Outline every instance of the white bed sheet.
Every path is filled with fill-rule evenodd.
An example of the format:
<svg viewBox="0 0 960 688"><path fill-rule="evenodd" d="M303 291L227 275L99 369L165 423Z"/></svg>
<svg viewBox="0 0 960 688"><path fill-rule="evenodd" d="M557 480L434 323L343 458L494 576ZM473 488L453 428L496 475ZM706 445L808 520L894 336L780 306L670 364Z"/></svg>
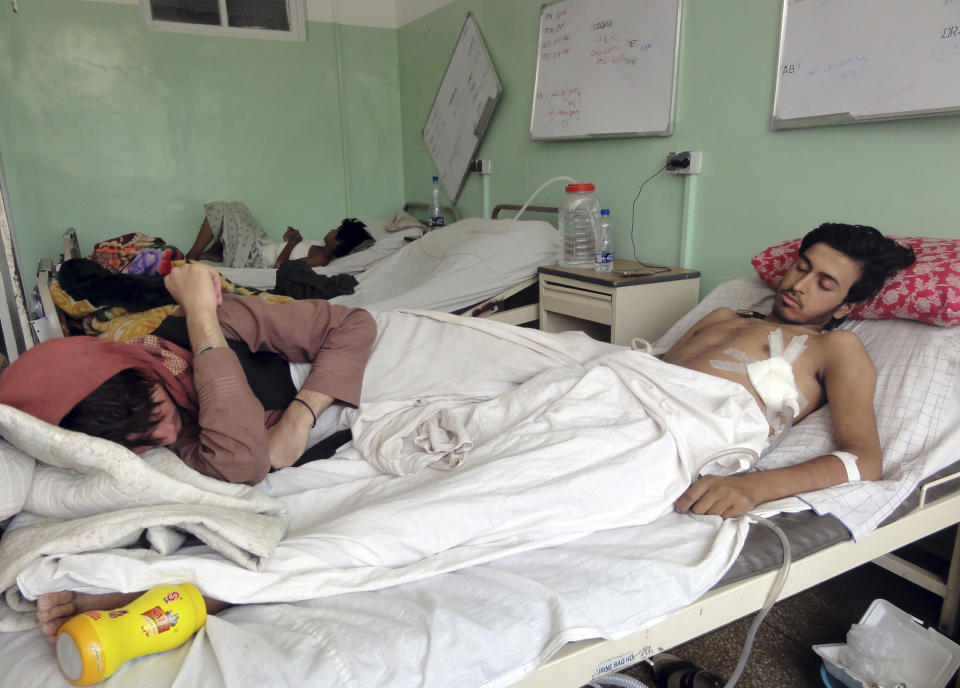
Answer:
<svg viewBox="0 0 960 688"><path fill-rule="evenodd" d="M559 260L560 241L558 231L547 222L468 218L428 233L416 241L404 242L403 232L419 234L419 230L406 230L396 233L375 233L378 243L365 251L333 261L328 266L313 269L319 274L330 275L351 271L359 282L354 294L333 298L330 302L381 310L402 307L452 312L476 304L536 275L538 266L555 263ZM275 285L276 269L230 269L217 266L220 272L234 283L261 289L272 289ZM361 263L365 254L376 259Z"/></svg>
<svg viewBox="0 0 960 688"><path fill-rule="evenodd" d="M603 531L562 545L534 550L393 587L289 604L250 605L232 609L213 619L188 648L134 661L106 685L127 685L130 680L149 685L205 686L276 685L366 685L379 682L390 686L507 685L523 677L568 641L596 637L616 638L637 630L706 591L726 569L741 545L746 528L742 522L666 514L653 524ZM68 685L58 677L49 647L35 631L0 635L0 675L14 677L13 668L28 669L40 685ZM957 403L954 386L941 406L935 440L922 440L930 453L956 457L960 452L957 435L946 432L942 425L954 422ZM763 294L748 279L721 286L722 304L747 307ZM298 488L295 472L280 472L271 487L277 496ZM709 298L687 320L696 320L718 304ZM952 340L957 333L924 329L916 332ZM891 476L913 479L887 460L885 467ZM870 354L883 353L883 340L878 340ZM666 580L679 582L679 590L661 585ZM301 476L317 475L307 466ZM877 364L883 381L886 366ZM660 343L670 342L671 330ZM955 383L956 367L949 373Z"/></svg>
<svg viewBox="0 0 960 688"><path fill-rule="evenodd" d="M355 275L361 273L377 262L401 249L409 243L408 239L415 239L423 235L420 228L408 228L392 232L386 230L386 220L374 218L365 222L367 230L375 240L374 246L336 259L327 265L314 268L315 272L320 275L351 274ZM215 267L226 277L235 283L260 289L271 289L275 286L276 268L232 268L219 263L204 261Z"/></svg>

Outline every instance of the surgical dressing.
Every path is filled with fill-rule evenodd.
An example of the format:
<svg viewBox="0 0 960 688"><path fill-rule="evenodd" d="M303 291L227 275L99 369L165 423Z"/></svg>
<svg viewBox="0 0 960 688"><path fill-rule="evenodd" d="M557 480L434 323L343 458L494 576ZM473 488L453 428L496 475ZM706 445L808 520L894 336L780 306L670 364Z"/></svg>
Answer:
<svg viewBox="0 0 960 688"><path fill-rule="evenodd" d="M794 336L788 346L784 347L782 329L778 328L768 334L770 357L766 359L757 359L744 351L731 347L722 352L734 360L710 360L711 364L714 368L746 374L765 407L764 411L768 421L775 432L780 433L788 424L787 419L796 417L806 402L798 388L793 374L792 365L806 348L807 335Z"/></svg>

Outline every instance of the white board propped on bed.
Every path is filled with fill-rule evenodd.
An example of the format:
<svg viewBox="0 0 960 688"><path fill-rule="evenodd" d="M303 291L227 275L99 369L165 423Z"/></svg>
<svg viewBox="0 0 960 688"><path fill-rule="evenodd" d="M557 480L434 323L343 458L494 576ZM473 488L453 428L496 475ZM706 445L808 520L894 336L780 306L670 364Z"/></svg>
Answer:
<svg viewBox="0 0 960 688"><path fill-rule="evenodd" d="M960 112L960 19L960 3L939 0L838 0L825 2L783 0L780 46L771 128L779 129L931 115Z"/></svg>
<svg viewBox="0 0 960 688"><path fill-rule="evenodd" d="M530 135L533 140L642 135L668 135L672 133L681 0L562 0L542 6Z"/></svg>

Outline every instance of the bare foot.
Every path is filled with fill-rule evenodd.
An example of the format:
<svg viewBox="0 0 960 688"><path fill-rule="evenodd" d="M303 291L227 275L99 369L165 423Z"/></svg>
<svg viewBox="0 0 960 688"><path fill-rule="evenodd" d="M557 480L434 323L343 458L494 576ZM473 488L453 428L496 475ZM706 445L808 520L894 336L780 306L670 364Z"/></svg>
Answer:
<svg viewBox="0 0 960 688"><path fill-rule="evenodd" d="M37 615L40 627L49 642L54 643L57 633L64 623L72 617L85 611L96 610L112 610L126 605L138 597L141 593L116 593L98 594L76 593L69 590L41 595L37 600Z"/></svg>

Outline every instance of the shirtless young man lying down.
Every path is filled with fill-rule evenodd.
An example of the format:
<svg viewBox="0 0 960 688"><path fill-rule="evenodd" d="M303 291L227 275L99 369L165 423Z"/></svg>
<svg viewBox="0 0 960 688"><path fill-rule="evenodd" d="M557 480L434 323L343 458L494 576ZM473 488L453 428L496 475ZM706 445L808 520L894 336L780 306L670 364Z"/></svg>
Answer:
<svg viewBox="0 0 960 688"><path fill-rule="evenodd" d="M661 360L738 382L751 392L774 426L778 415L792 415L794 423L829 402L837 453L815 457L790 467L725 476L705 476L697 480L675 503L677 511L733 517L746 513L759 503L839 484L851 479L876 480L881 477L882 460L873 402L877 374L867 352L856 335L846 330L830 330L861 303L876 294L890 275L914 262L914 252L867 226L826 223L804 236L798 258L779 283L770 315L747 318L728 308L716 309L688 330ZM771 361L771 348L780 344L789 353L779 361ZM744 361L760 360L760 364L744 365ZM802 353L790 360L797 349Z"/></svg>
<svg viewBox="0 0 960 688"><path fill-rule="evenodd" d="M873 403L876 375L868 353L854 333L831 329L860 303L877 293L889 275L913 262L913 252L869 227L827 223L808 233L801 244L800 255L778 286L771 314L745 317L726 307L712 312L687 331L662 358L667 362L732 380L750 390L774 427L785 414L797 422L829 401L836 445L842 458L832 454L811 458L803 463L786 468L721 477L700 477L674 504L678 511L732 517L740 516L765 501L840 484L859 474L860 479L875 480L881 478L881 455ZM109 609L124 605L142 593L90 595L66 591L40 596L37 613L44 634L52 641L61 625L74 614L91 609ZM208 611L213 614L229 605L208 598Z"/></svg>

